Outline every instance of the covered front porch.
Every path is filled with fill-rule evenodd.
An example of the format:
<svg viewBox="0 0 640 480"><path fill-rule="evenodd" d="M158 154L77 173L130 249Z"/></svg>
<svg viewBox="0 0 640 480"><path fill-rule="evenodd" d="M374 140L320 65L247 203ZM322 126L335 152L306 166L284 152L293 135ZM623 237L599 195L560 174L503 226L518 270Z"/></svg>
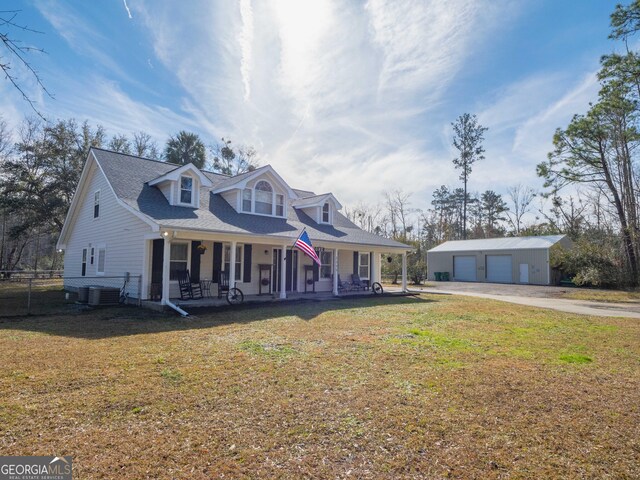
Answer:
<svg viewBox="0 0 640 480"><path fill-rule="evenodd" d="M332 242L312 241L321 261L318 265L292 245L295 239L286 238L278 239L268 236L237 236L221 233L172 230L164 230L158 235L145 239L145 262L142 284L143 300L154 302L171 307L187 303L193 306L215 306L227 303L220 279L228 278L229 288L239 288L247 302L308 298L324 299L344 295L372 295L370 287L374 282L380 282L383 256L388 250L374 246L364 245L339 244ZM198 284L203 291L203 298L195 299L181 297L178 282L180 273L188 270L193 284ZM403 254L402 282L399 291L407 291L406 251L391 251ZM359 290L347 288L354 278L360 280L362 286Z"/></svg>
<svg viewBox="0 0 640 480"><path fill-rule="evenodd" d="M275 304L283 302L296 301L327 301L340 299L373 297L375 294L370 290L364 291L345 291L335 295L331 292L314 292L303 293L297 292L288 292L286 298L282 299L277 295L245 295L243 303L248 305L255 304ZM215 295L210 297L205 296L204 298L182 300L178 298L170 300L178 307L185 310L190 313L195 309L214 307L224 307L229 305L225 297L219 298ZM413 295L408 292L403 292L400 286L389 287L385 285L383 296L392 296ZM143 302L143 306L154 308L158 308L163 306L162 302L147 300Z"/></svg>

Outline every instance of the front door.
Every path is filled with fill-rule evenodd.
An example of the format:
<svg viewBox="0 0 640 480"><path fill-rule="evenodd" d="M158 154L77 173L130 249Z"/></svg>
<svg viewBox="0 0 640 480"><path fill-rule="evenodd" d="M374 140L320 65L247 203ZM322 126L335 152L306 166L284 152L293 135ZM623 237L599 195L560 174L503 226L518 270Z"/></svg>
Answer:
<svg viewBox="0 0 640 480"><path fill-rule="evenodd" d="M285 280L287 292L297 291L298 250L287 249L286 254L286 278ZM280 292L281 272L281 249L275 248L273 251L273 271L272 288L274 292Z"/></svg>
<svg viewBox="0 0 640 480"><path fill-rule="evenodd" d="M529 265L527 264L520 264L519 267L519 282L524 284L529 283Z"/></svg>
<svg viewBox="0 0 640 480"><path fill-rule="evenodd" d="M287 250L286 267L286 288L288 292L297 291L297 281L298 259L298 251L290 249L291 250Z"/></svg>

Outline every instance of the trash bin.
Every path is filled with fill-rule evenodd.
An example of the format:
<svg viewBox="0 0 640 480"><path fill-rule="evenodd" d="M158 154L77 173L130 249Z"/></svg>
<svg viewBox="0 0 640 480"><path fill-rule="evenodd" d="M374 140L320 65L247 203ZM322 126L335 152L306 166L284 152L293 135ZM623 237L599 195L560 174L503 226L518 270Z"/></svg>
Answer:
<svg viewBox="0 0 640 480"><path fill-rule="evenodd" d="M442 281L442 272L434 272L435 280L438 281Z"/></svg>
<svg viewBox="0 0 640 480"><path fill-rule="evenodd" d="M444 281L449 281L449 272L441 272L441 280Z"/></svg>

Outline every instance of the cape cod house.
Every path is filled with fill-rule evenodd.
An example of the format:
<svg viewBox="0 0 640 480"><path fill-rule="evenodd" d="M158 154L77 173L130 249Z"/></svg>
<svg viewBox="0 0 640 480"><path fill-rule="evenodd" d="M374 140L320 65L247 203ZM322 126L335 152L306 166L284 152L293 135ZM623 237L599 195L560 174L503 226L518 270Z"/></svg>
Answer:
<svg viewBox="0 0 640 480"><path fill-rule="evenodd" d="M406 256L409 246L362 230L340 213L341 205L332 193L317 194L293 188L269 165L232 177L200 170L191 164L181 166L100 149L91 148L62 230L57 247L65 251L64 271L66 288L78 287L84 276L99 284L100 277L132 275L141 276L141 288L129 290L134 296L139 289L142 299L154 299L170 305L170 299L179 296L177 277L180 271L190 270L192 282L208 279L215 284L223 271L233 286L240 287L246 296L266 290L285 299L288 292L299 292L312 283L314 291L338 293L338 279L348 280L353 272L369 283L380 280L380 269L383 252L404 254L403 289L406 289ZM320 267L292 245L305 227L321 260Z"/></svg>

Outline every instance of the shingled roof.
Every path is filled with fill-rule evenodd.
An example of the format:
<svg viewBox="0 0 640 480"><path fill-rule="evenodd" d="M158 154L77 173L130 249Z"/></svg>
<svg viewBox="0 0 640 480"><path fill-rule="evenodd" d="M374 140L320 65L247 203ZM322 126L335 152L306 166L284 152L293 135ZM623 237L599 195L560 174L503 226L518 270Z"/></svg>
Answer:
<svg viewBox="0 0 640 480"><path fill-rule="evenodd" d="M125 203L162 227L174 229L288 237L293 242L305 226L312 240L402 249L410 249L405 244L364 231L340 213L336 212L333 225L320 225L302 211L289 206L287 218L281 218L239 213L220 195L211 192L230 181L233 177L211 172L203 172L212 182L212 188L202 188L200 192L200 207L196 209L170 205L159 189L148 185L150 181L176 168L174 164L114 152L93 147L92 152L116 195ZM316 195L312 192L296 189L295 192L302 197Z"/></svg>

